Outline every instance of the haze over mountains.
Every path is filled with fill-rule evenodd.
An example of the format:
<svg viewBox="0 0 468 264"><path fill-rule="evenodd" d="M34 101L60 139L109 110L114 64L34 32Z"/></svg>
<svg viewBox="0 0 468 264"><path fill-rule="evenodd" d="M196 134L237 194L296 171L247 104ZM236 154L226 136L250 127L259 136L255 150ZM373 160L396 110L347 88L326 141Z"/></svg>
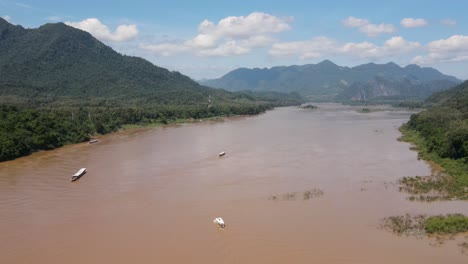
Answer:
<svg viewBox="0 0 468 264"><path fill-rule="evenodd" d="M437 91L443 90L462 82L455 77L443 74L436 69L423 67L413 64L405 67L401 67L394 63L381 64L369 63L350 68L339 66L328 60L315 64L310 64L299 66L280 66L271 68L255 69L240 68L230 72L220 78L201 82L208 86L235 91L243 90L266 91L297 92L311 99L328 100L367 100L379 98L406 99L422 99Z"/></svg>

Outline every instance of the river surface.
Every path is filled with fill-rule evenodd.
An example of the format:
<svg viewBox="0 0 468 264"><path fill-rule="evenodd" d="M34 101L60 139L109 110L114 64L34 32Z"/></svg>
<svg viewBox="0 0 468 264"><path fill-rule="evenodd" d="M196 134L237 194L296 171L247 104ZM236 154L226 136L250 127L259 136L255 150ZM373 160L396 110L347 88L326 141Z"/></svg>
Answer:
<svg viewBox="0 0 468 264"><path fill-rule="evenodd" d="M457 201L425 203L407 201L407 195L398 191L397 180L403 176L428 175L431 170L426 163L417 159L417 153L409 149L410 144L396 141L400 134L397 128L409 118L411 112L391 110L360 114L351 107L332 104L320 104L320 110L307 110L294 107L280 108L257 116L124 131L101 137L98 144L79 144L38 153L12 161L0 163L0 264L30 263L257 263L468 263L468 255L461 252L460 237L436 246L432 239L397 236L378 227L383 217L408 213L417 214L468 213L468 203ZM89 170L80 180L72 183L68 179L82 166ZM212 219L222 216L227 224L225 229L216 228ZM309 190L314 194L319 188L324 194L304 200L303 193ZM218 157L220 151L226 151L226 156Z"/></svg>

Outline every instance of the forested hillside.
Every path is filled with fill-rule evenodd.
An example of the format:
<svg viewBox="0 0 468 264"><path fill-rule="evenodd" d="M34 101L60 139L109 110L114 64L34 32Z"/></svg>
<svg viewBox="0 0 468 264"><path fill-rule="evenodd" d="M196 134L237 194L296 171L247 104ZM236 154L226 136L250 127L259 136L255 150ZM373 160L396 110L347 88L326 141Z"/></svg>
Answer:
<svg viewBox="0 0 468 264"><path fill-rule="evenodd" d="M405 136L411 142L416 143L422 156L427 159L432 160L440 164L453 178L437 185L445 191L454 196L459 198L468 199L468 80L463 83L446 91L434 94L425 101L428 109L418 114L411 116L410 121L401 129Z"/></svg>

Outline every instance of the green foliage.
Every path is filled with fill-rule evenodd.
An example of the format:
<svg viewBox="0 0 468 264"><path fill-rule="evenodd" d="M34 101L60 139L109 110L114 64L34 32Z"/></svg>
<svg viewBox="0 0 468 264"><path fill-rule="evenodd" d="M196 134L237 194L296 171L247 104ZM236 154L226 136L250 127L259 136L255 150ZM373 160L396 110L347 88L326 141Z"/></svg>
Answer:
<svg viewBox="0 0 468 264"><path fill-rule="evenodd" d="M457 233L468 232L468 217L461 214L453 214L445 216L435 216L427 218L424 223L424 227L426 232L430 234L453 234Z"/></svg>
<svg viewBox="0 0 468 264"><path fill-rule="evenodd" d="M413 183L409 181L404 181L412 184L410 188L416 187L416 190L434 189L439 191L443 189L449 196L464 199L468 199L468 90L468 82L464 82L458 86L441 93L436 94L426 100L426 104L431 105L427 110L411 116L410 121L400 129L403 134L403 140L411 142L415 144L421 157L427 160L431 160L443 167L450 176L439 177L429 181Z"/></svg>
<svg viewBox="0 0 468 264"><path fill-rule="evenodd" d="M468 217L461 214L453 214L434 216L429 216L419 215L413 216L409 214L389 217L383 219L383 228L389 229L391 231L398 234L437 234L441 235L468 232Z"/></svg>
<svg viewBox="0 0 468 264"><path fill-rule="evenodd" d="M51 149L72 143L85 141L89 139L89 132L91 132L90 123L84 118L78 115L74 118L68 118L54 112L43 112L28 109L20 110L15 107L7 106L0 106L0 161L6 160L29 154L34 151Z"/></svg>

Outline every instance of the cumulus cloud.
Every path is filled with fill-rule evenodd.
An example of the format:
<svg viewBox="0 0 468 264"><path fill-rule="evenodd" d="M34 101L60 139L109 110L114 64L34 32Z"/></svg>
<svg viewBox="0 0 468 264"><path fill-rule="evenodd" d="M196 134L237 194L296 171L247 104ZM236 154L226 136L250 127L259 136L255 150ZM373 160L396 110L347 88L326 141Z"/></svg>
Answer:
<svg viewBox="0 0 468 264"><path fill-rule="evenodd" d="M352 16L351 16L347 18L343 20L342 19L342 24L348 27L361 27L370 24L368 20L354 17Z"/></svg>
<svg viewBox="0 0 468 264"><path fill-rule="evenodd" d="M227 17L219 21L217 25L210 21L204 20L199 27L200 32L220 37L249 37L253 35L260 35L268 33L275 33L284 31L290 29L289 21L290 23L293 18L280 18L269 14L258 12L254 12L245 17L241 16L236 17L232 16Z"/></svg>
<svg viewBox="0 0 468 264"><path fill-rule="evenodd" d="M378 59L391 56L396 56L407 53L411 52L421 47L421 44L417 42L406 41L403 37L399 36L395 36L387 40L382 46L378 46L374 44L368 42L354 43L347 43L343 45L341 49L341 53L353 57L371 59Z"/></svg>
<svg viewBox="0 0 468 264"><path fill-rule="evenodd" d="M96 18L90 18L77 22L64 22L68 25L88 32L100 40L107 41L121 42L130 40L136 37L139 33L136 25L134 24L123 25L119 25L113 33L107 26L102 23Z"/></svg>
<svg viewBox="0 0 468 264"><path fill-rule="evenodd" d="M246 47L241 45L235 40L231 40L224 43L212 49L203 49L198 51L198 55L205 56L227 56L238 55L247 54L250 50L250 49Z"/></svg>
<svg viewBox="0 0 468 264"><path fill-rule="evenodd" d="M408 28L422 27L428 25L428 23L425 19L419 18L403 18L400 22L400 23L403 27Z"/></svg>
<svg viewBox="0 0 468 264"><path fill-rule="evenodd" d="M188 47L184 46L184 45L168 43L164 43L160 44L153 44L155 45L147 44L143 44L139 46L144 49L160 55L163 56L170 56L187 51Z"/></svg>
<svg viewBox="0 0 468 264"><path fill-rule="evenodd" d="M403 37L399 36L395 36L386 41L383 47L386 52L394 54L399 53L404 53L409 52L421 47L421 44L418 42L413 42L405 40Z"/></svg>
<svg viewBox="0 0 468 264"><path fill-rule="evenodd" d="M387 24L383 23L379 24L373 24L368 21L368 20L351 16L343 20L342 19L342 24L347 27L358 28L359 31L369 36L369 37L373 37L377 36L381 34L391 34L396 32L398 30L391 24Z"/></svg>
<svg viewBox="0 0 468 264"><path fill-rule="evenodd" d="M295 56L304 59L318 58L326 55L335 51L338 47L338 43L333 39L324 36L320 36L312 39L308 41L299 41L291 42L275 43L269 51L269 54L276 57Z"/></svg>
<svg viewBox="0 0 468 264"><path fill-rule="evenodd" d="M273 34L288 30L290 29L290 24L294 20L290 17L279 17L257 11L246 16L230 16L222 19L216 23L205 19L198 25L198 35L182 43L177 44L178 48L174 46L175 44L162 43L158 44L147 44L141 45L141 48L149 50L158 55L164 56L168 56L183 52L188 52L200 56L228 56L245 54L249 52L254 48L264 47L270 44L274 41Z"/></svg>
<svg viewBox="0 0 468 264"><path fill-rule="evenodd" d="M468 36L460 35L454 35L446 39L442 39L430 42L426 46L428 53L425 55L416 56L413 60L414 63L423 64L431 64L443 62L449 62L468 61Z"/></svg>
<svg viewBox="0 0 468 264"><path fill-rule="evenodd" d="M441 23L442 24L448 26L452 26L450 27L456 26L457 22L455 20L448 18L446 19L444 19L440 21Z"/></svg>
<svg viewBox="0 0 468 264"><path fill-rule="evenodd" d="M375 25L377 24L371 24L365 25L359 28L359 32L360 31L364 33L370 37L374 37L384 33L385 34L391 34L396 32L397 31L395 27L391 24L387 24L383 23L381 24Z"/></svg>
<svg viewBox="0 0 468 264"><path fill-rule="evenodd" d="M272 47L269 52L272 56L278 57L287 56L295 56L304 59L313 59L330 56L338 55L342 55L354 58L367 59L378 59L390 56L396 56L411 52L421 47L421 43L408 41L400 36L396 36L389 39L381 46L368 42L358 42L360 43L350 42L341 44L337 41L333 39L325 37L318 37L308 41L303 41L276 43Z"/></svg>

